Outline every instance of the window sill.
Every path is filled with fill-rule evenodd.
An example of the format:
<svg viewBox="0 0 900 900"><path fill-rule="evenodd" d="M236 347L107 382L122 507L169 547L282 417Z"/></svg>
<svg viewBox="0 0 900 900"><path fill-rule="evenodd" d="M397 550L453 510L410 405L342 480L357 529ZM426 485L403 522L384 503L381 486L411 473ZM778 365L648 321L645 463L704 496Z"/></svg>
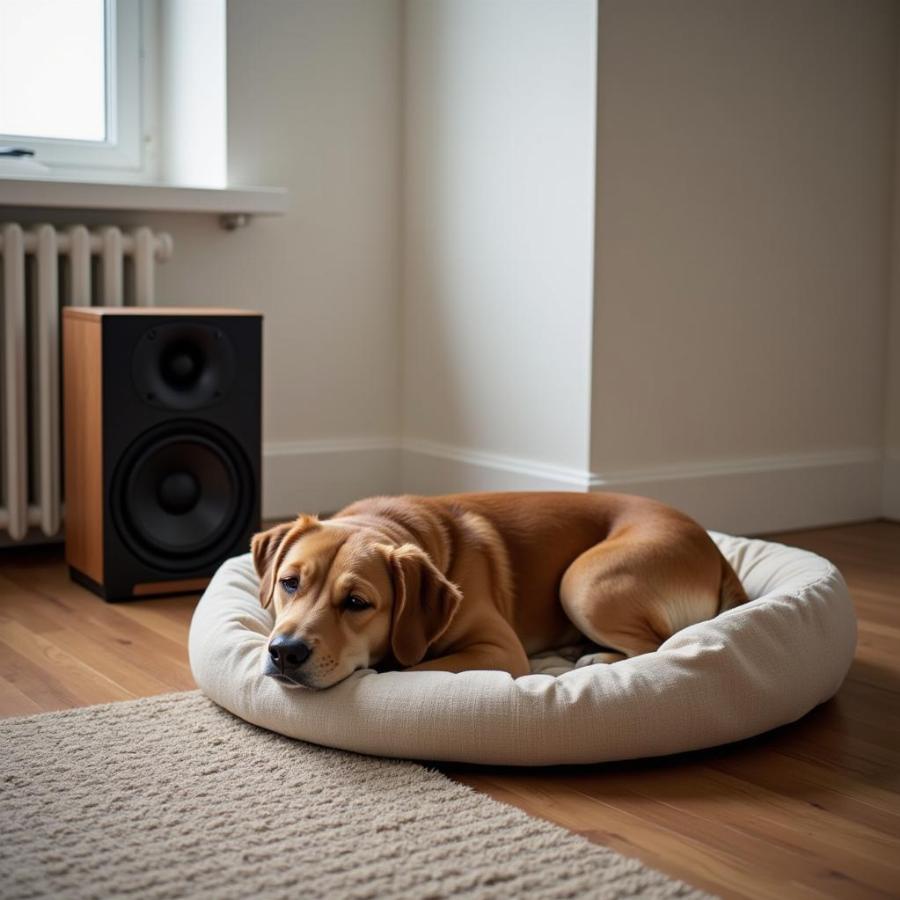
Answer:
<svg viewBox="0 0 900 900"><path fill-rule="evenodd" d="M236 227L245 223L250 216L279 216L287 212L289 196L286 189L273 187L200 188L155 184L128 184L66 180L41 177L0 177L0 208L9 207L40 209L79 209L189 213L205 213L218 215L224 227Z"/></svg>

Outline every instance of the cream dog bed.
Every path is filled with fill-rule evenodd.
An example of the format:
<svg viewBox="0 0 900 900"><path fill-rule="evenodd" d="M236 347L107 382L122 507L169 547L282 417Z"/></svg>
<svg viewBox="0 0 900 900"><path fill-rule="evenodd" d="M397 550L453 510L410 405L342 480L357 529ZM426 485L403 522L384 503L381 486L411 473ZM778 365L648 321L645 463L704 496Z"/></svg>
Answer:
<svg viewBox="0 0 900 900"><path fill-rule="evenodd" d="M656 652L605 666L571 650L532 659L533 674L515 679L501 672L357 672L334 687L320 692L287 688L259 674L273 616L257 602L258 580L249 554L227 561L218 571L196 609L190 631L190 661L197 684L214 702L258 726L306 741L374 755L493 764L528 765L587 763L662 755L737 741L795 720L834 695L848 671L856 645L856 621L846 585L838 570L822 557L775 543L711 534L746 587L752 602L675 634Z"/></svg>

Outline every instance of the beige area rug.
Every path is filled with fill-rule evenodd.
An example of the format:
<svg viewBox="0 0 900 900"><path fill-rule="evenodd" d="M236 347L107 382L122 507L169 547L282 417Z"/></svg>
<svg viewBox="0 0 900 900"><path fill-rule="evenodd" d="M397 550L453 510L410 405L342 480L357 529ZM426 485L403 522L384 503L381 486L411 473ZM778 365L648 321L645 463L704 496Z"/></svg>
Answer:
<svg viewBox="0 0 900 900"><path fill-rule="evenodd" d="M0 721L0 898L77 897L330 898L665 898L706 896L639 863L473 791L417 764L365 757L297 742L249 725L215 706L198 692Z"/></svg>

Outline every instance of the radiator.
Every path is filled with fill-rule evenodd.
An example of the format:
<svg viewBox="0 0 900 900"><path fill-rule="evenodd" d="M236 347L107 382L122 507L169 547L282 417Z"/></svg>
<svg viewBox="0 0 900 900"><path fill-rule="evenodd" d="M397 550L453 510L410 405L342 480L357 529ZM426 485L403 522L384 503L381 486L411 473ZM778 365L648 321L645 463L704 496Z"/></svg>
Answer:
<svg viewBox="0 0 900 900"><path fill-rule="evenodd" d="M0 392L0 451L3 455L0 488L0 543L23 541L31 528L38 527L45 537L59 533L64 513L60 435L60 307L67 305L153 305L155 265L171 257L172 237L143 227L127 232L111 226L92 230L80 225L59 229L46 224L27 228L15 223L0 225L0 300L3 335L0 366L2 385Z"/></svg>

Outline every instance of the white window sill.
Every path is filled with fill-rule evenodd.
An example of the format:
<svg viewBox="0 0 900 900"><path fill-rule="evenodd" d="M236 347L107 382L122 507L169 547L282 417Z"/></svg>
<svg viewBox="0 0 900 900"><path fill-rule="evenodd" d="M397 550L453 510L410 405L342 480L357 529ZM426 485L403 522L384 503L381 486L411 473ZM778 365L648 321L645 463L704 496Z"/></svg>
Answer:
<svg viewBox="0 0 900 900"><path fill-rule="evenodd" d="M0 177L0 208L8 207L42 209L79 209L189 213L207 213L219 216L224 226L233 227L244 223L249 216L279 216L287 212L289 196L286 189L274 187L199 188L147 183L140 184L107 183L56 179L41 177Z"/></svg>

